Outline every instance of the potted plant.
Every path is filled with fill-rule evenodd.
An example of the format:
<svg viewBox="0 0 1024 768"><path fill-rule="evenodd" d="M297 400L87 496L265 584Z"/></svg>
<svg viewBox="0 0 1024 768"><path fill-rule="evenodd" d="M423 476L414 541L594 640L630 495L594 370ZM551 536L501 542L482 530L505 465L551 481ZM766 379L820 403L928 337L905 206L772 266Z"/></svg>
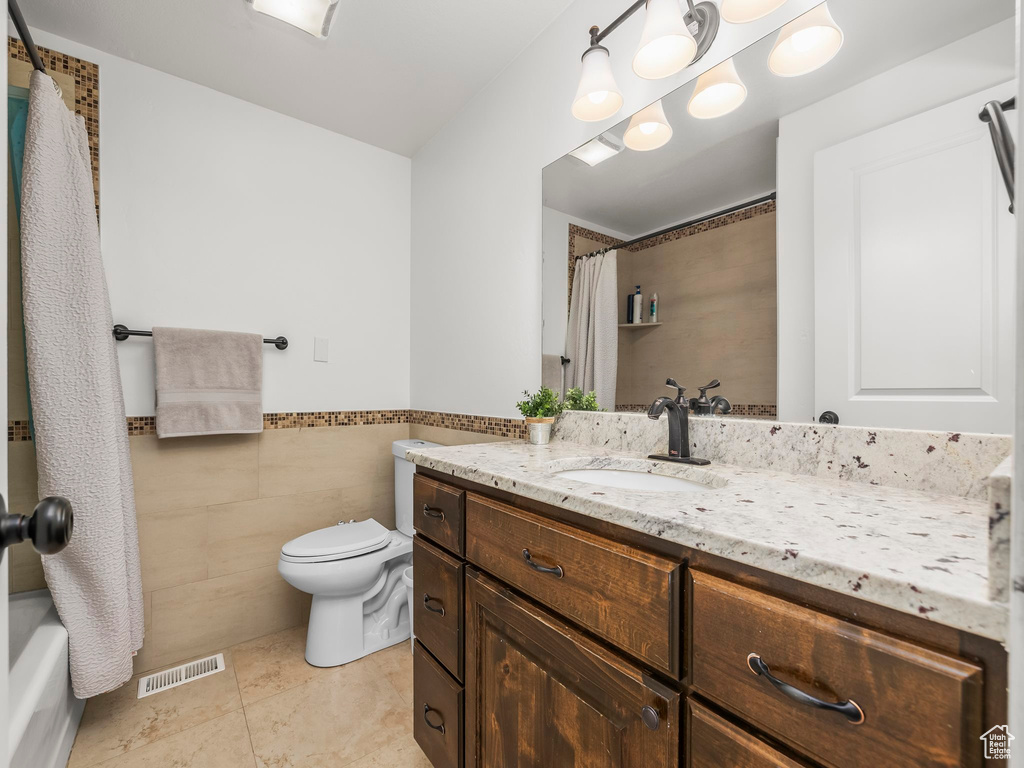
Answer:
<svg viewBox="0 0 1024 768"><path fill-rule="evenodd" d="M596 397L596 393L592 391L586 394L579 388L571 388L567 390L562 406L562 410L577 411L602 411Z"/></svg>
<svg viewBox="0 0 1024 768"><path fill-rule="evenodd" d="M531 395L528 391L524 391L524 400L517 403L517 407L525 418L528 428L530 444L543 445L549 442L552 425L561 408L557 393L543 385L537 392Z"/></svg>

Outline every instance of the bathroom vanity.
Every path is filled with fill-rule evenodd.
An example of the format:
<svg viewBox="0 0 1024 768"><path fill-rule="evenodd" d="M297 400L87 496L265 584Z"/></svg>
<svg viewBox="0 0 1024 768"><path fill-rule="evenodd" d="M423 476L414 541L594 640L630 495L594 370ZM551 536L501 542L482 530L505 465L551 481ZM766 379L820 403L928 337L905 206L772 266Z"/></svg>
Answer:
<svg viewBox="0 0 1024 768"><path fill-rule="evenodd" d="M827 766L831 768L1004 765L983 759L981 733L1006 721L1006 655L998 637L1005 629L1005 607L949 585L975 580L966 564L984 554L987 522L975 503L916 492L724 466L680 469L632 459L625 454L566 443L540 447L511 444L433 449L409 457L419 465L415 482L415 736L435 768L509 768L513 766L753 768ZM558 479L555 470L583 461L600 466L647 464L647 473L688 476L705 488L691 493L638 492ZM808 513L823 523L800 539L800 522L783 518ZM946 552L945 563L915 568L915 539L922 563L933 562L933 545ZM746 508L749 527L734 526L727 504ZM919 518L937 520L928 537L905 523ZM829 540L857 528L848 545ZM857 548L874 547L873 560Z"/></svg>

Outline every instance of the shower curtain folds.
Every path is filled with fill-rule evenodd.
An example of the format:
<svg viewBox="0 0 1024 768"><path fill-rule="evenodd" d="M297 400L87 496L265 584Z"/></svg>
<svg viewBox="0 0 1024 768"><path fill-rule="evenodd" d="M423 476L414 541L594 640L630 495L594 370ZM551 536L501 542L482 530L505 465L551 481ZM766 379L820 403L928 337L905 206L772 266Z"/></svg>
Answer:
<svg viewBox="0 0 1024 768"><path fill-rule="evenodd" d="M577 262L573 280L565 355L569 360L565 372L565 388L581 388L584 393L594 391L601 408L611 411L615 409L618 339L618 326L617 251L595 255Z"/></svg>

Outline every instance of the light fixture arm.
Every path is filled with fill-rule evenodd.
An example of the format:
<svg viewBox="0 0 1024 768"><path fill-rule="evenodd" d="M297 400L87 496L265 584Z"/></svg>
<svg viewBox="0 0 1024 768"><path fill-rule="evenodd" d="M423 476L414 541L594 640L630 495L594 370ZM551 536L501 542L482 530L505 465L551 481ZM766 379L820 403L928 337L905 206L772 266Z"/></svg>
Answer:
<svg viewBox="0 0 1024 768"><path fill-rule="evenodd" d="M698 45L693 61L699 60L710 47L716 37L720 23L720 16L717 5L709 0L704 0L695 4L692 0L686 0L689 9L683 19ZM591 48L601 45L602 41L645 5L648 0L637 0L628 9L602 30L596 25L589 29Z"/></svg>

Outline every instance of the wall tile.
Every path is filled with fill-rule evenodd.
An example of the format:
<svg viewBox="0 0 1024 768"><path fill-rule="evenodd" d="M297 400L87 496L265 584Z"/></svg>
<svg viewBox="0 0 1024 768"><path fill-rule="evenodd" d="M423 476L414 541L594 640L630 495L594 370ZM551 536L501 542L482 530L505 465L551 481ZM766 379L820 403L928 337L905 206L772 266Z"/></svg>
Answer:
<svg viewBox="0 0 1024 768"><path fill-rule="evenodd" d="M259 485L258 476L259 435L221 435L158 440L155 436L135 436L130 440L131 456L135 479L136 503L139 514L176 509L183 509L257 498Z"/></svg>
<svg viewBox="0 0 1024 768"><path fill-rule="evenodd" d="M252 569L276 565L283 544L299 535L334 524L343 519L349 519L341 490L331 490L254 500L207 507L206 522L208 537L208 565L210 578Z"/></svg>
<svg viewBox="0 0 1024 768"><path fill-rule="evenodd" d="M152 636L144 647L145 656L137 663L137 669L153 668L203 654L294 626L299 623L300 602L296 597L295 590L278 576L276 565L155 591L152 597Z"/></svg>
<svg viewBox="0 0 1024 768"><path fill-rule="evenodd" d="M344 488L390 474L392 465L389 459L392 441L407 438L409 433L408 424L389 424L344 427L268 430L259 435L259 480L261 497L278 496L321 490Z"/></svg>
<svg viewBox="0 0 1024 768"><path fill-rule="evenodd" d="M46 588L46 584L40 555L34 550L30 542L24 542L9 548L9 564L10 592L14 593Z"/></svg>
<svg viewBox="0 0 1024 768"><path fill-rule="evenodd" d="M205 506L191 509L170 510L137 515L143 589L148 592L207 579L207 523Z"/></svg>
<svg viewBox="0 0 1024 768"><path fill-rule="evenodd" d="M410 424L410 438L434 442L444 445L457 445L504 441L510 440L511 438L494 435L419 424Z"/></svg>

